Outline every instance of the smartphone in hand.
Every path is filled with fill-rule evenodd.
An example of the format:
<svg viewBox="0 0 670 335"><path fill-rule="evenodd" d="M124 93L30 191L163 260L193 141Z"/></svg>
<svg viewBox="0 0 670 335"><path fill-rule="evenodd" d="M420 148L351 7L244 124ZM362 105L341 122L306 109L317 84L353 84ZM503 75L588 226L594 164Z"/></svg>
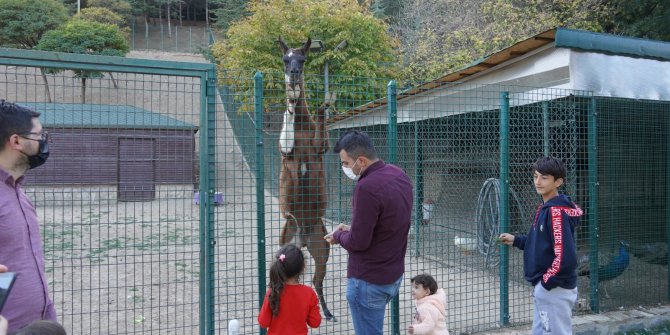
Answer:
<svg viewBox="0 0 670 335"><path fill-rule="evenodd" d="M16 280L17 274L13 272L6 272L4 273L0 273L0 314L2 311L2 309L6 301L11 290L15 280Z"/></svg>

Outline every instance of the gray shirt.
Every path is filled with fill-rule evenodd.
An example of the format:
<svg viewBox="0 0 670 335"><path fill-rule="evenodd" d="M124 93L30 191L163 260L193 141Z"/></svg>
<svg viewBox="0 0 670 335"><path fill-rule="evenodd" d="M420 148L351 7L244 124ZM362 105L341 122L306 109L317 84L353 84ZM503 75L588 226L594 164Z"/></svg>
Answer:
<svg viewBox="0 0 670 335"><path fill-rule="evenodd" d="M36 211L32 203L21 188L24 177L19 178L15 184L12 176L0 168L0 263L8 267L9 271L19 273L2 311L2 315L8 319L10 332L20 329L33 321L43 319L56 321L56 313L48 292L48 286L45 274L45 265L39 223Z"/></svg>

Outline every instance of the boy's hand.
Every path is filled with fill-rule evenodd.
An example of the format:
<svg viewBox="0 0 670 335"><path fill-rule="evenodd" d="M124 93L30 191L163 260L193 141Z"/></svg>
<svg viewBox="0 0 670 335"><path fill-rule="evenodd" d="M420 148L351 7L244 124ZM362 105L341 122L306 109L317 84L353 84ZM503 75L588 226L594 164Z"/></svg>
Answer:
<svg viewBox="0 0 670 335"><path fill-rule="evenodd" d="M513 245L513 244L515 237L514 235L506 233L501 233L497 240L500 243L507 245Z"/></svg>
<svg viewBox="0 0 670 335"><path fill-rule="evenodd" d="M414 329L413 325L410 325L408 328L408 333L410 334L414 334Z"/></svg>

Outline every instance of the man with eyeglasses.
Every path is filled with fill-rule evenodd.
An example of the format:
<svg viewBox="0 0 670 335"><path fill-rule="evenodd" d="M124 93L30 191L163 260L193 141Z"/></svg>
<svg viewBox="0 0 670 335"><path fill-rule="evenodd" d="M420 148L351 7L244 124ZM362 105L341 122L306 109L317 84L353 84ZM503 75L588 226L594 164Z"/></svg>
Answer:
<svg viewBox="0 0 670 335"><path fill-rule="evenodd" d="M40 113L19 105L0 99L0 263L6 266L8 270L18 274L12 290L3 308L2 313L9 323L9 333L13 332L36 320L57 320L56 312L48 291L48 284L45 272L45 264L37 214L33 204L23 191L22 186L26 172L43 164L49 156L48 135L43 129L39 119Z"/></svg>

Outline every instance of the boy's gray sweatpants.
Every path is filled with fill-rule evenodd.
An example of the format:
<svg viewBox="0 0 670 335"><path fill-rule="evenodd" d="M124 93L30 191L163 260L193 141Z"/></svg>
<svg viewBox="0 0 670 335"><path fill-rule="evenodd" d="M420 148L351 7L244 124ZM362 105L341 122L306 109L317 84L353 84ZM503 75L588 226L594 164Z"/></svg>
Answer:
<svg viewBox="0 0 670 335"><path fill-rule="evenodd" d="M534 286L534 314L532 332L533 335L568 335L572 334L572 308L577 301L578 291L576 287L573 289L566 289L558 287L548 291L539 283Z"/></svg>

